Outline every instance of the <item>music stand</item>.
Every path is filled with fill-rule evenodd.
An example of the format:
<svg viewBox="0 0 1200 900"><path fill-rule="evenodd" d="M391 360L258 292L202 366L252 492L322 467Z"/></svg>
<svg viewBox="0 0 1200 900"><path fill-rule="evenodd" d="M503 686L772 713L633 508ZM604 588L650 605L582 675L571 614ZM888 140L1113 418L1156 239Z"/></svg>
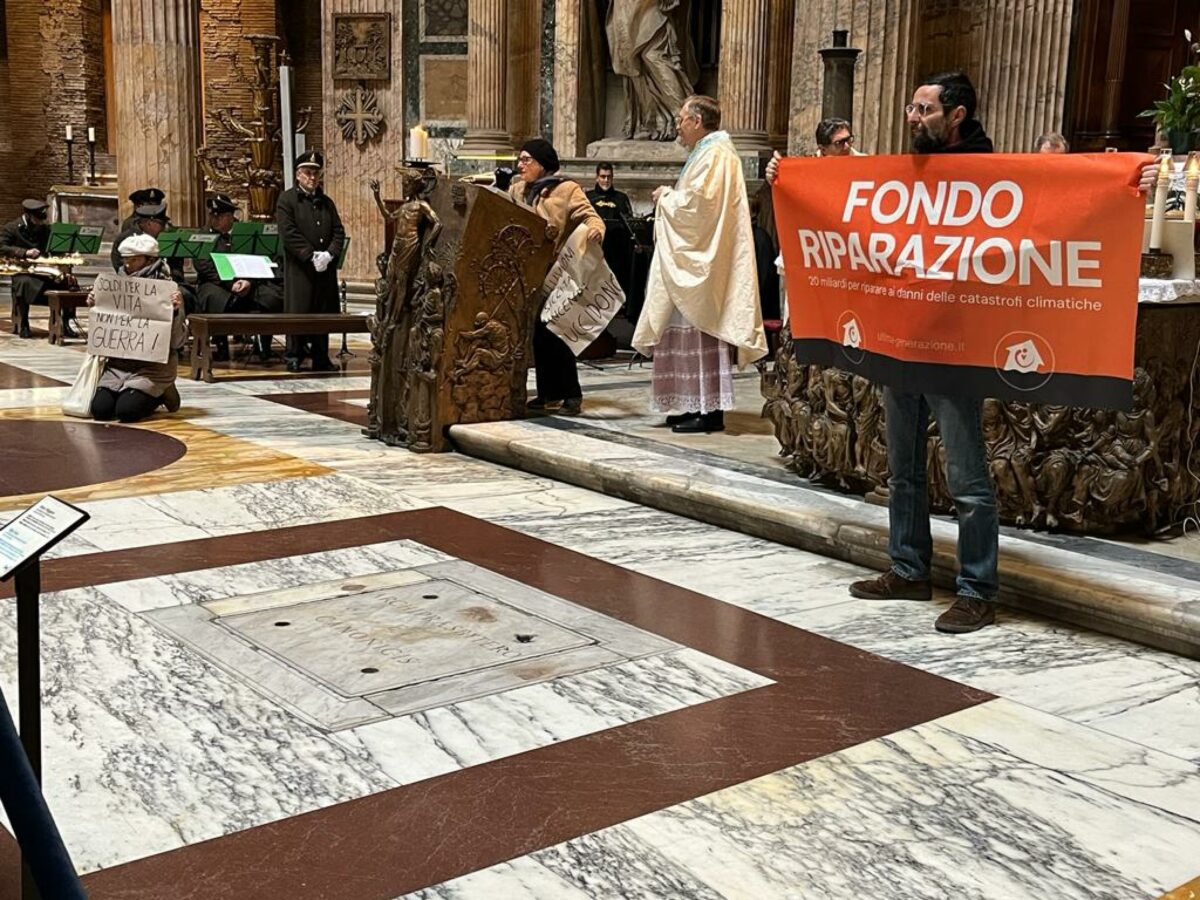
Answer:
<svg viewBox="0 0 1200 900"><path fill-rule="evenodd" d="M256 249L257 238L263 233L263 224L258 222L236 222L232 225L230 236L232 245L229 252L233 254L260 255Z"/></svg>
<svg viewBox="0 0 1200 900"><path fill-rule="evenodd" d="M85 226L74 223L58 222L51 224L46 253L50 256L57 255L94 254L98 252L104 228L97 226Z"/></svg>

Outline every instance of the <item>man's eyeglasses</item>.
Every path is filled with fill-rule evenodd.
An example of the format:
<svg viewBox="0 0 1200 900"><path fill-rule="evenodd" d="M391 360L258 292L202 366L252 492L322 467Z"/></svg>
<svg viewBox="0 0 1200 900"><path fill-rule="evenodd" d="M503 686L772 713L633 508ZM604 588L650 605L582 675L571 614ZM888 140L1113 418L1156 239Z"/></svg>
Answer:
<svg viewBox="0 0 1200 900"><path fill-rule="evenodd" d="M518 164L528 163L533 162L533 158L527 154L520 154L517 160Z"/></svg>
<svg viewBox="0 0 1200 900"><path fill-rule="evenodd" d="M910 104L906 105L905 110L906 115L912 115L915 111L921 119L927 117L935 112L942 111L945 107L941 104L921 102L923 103Z"/></svg>
<svg viewBox="0 0 1200 900"><path fill-rule="evenodd" d="M845 149L845 148L853 145L855 139L853 135L848 136L832 141L832 145L840 149Z"/></svg>

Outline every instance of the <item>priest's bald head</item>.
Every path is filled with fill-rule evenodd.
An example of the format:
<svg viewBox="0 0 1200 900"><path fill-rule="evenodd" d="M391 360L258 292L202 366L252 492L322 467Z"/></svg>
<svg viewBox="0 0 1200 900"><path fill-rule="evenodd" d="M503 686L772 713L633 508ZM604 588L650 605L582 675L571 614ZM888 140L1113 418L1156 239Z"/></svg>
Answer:
<svg viewBox="0 0 1200 900"><path fill-rule="evenodd" d="M721 116L720 107L715 99L706 95L692 95L685 99L676 117L677 139L684 147L690 149L706 135L720 128Z"/></svg>

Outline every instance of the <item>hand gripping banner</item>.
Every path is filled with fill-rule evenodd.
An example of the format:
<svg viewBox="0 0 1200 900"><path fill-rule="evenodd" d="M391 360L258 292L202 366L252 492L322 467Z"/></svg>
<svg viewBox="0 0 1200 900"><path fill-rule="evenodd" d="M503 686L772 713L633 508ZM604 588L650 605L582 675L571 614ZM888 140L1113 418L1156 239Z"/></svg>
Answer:
<svg viewBox="0 0 1200 900"><path fill-rule="evenodd" d="M905 392L954 393L1036 402L1127 409L1131 407L1140 256L1145 199L1134 190L1145 155L1107 153L1066 155L1027 154L897 156L783 159L774 192L778 232L784 260L794 355L799 362L835 366Z"/></svg>

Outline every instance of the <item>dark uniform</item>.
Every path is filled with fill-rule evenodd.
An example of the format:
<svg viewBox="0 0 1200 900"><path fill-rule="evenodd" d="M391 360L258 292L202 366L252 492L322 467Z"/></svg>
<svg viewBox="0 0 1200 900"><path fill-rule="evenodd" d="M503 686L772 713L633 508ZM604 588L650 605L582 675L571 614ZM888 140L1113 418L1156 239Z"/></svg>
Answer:
<svg viewBox="0 0 1200 900"><path fill-rule="evenodd" d="M45 220L46 203L34 200L26 200L23 204L24 213L21 217L7 224L0 233L0 255L17 259L26 259L29 250L38 250L40 254L45 254L49 237L49 226ZM11 283L12 302L19 313L19 322L13 333L26 338L30 337L28 318L30 305L38 301L54 282L39 275L19 273L12 276Z"/></svg>
<svg viewBox="0 0 1200 900"><path fill-rule="evenodd" d="M335 205L319 186L310 193L296 185L284 192L279 199L276 212L284 271L284 311L289 314L310 313L335 313L340 311L336 263L342 251L345 233ZM328 334L322 335L298 335L289 337L286 353L290 369L295 369L306 357L312 357L314 370L331 368L328 349ZM297 158L295 166L323 166L323 156L313 149ZM313 260L315 254L322 251L331 255L332 260L323 272L316 271Z"/></svg>
<svg viewBox="0 0 1200 900"><path fill-rule="evenodd" d="M139 207L163 204L165 200L165 192L159 188L150 187L136 190L131 193L128 198L135 210ZM119 224L119 233L131 232L132 227L137 220L137 215L135 211Z"/></svg>
<svg viewBox="0 0 1200 900"><path fill-rule="evenodd" d="M249 280L250 288L244 294L235 294L232 288L235 280L222 280L212 259L195 259L194 264L197 276L196 298L196 311L202 313L277 313L283 310L283 291L280 277L270 280ZM238 207L226 195L217 195L207 201L208 209L214 216L237 211ZM232 253L232 239L228 232L220 233L210 226L205 233L219 233L211 252L220 253ZM270 358L271 335L259 335L259 353L262 359Z"/></svg>

